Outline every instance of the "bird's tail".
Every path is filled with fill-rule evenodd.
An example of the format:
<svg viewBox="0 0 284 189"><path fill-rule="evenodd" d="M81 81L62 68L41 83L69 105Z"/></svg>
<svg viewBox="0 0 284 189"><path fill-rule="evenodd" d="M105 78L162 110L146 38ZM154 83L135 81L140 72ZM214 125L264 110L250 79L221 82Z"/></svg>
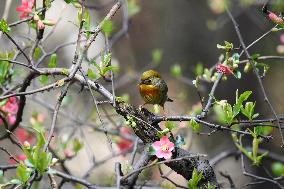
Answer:
<svg viewBox="0 0 284 189"><path fill-rule="evenodd" d="M174 101L168 97L167 100L167 101L172 102Z"/></svg>

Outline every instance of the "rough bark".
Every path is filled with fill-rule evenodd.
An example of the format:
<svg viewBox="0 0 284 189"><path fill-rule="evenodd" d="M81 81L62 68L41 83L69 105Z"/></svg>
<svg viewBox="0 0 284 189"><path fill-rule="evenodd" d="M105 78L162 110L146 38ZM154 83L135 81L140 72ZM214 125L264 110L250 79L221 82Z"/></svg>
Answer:
<svg viewBox="0 0 284 189"><path fill-rule="evenodd" d="M126 119L136 123L132 128L135 133L145 144L152 143L157 140L159 140L157 133L161 130L157 122L153 121L154 114L143 108L142 109L136 108L129 104L122 102L117 101L116 111ZM202 172L203 178L199 185L207 185L208 182L215 185L217 189L219 188L213 168L210 166L209 161L205 159L201 159L197 156L194 156L180 160L167 163L165 164L177 173L184 177L187 181L191 178L194 168L196 168L198 172ZM186 156L194 155L187 151L180 148L176 148L174 153L172 159L176 158L180 158ZM133 178L132 183L133 185Z"/></svg>

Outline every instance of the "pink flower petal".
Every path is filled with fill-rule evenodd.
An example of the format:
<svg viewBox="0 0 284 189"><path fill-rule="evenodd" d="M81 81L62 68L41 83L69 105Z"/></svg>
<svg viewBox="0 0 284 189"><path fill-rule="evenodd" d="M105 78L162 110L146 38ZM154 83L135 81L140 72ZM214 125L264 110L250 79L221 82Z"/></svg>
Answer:
<svg viewBox="0 0 284 189"><path fill-rule="evenodd" d="M163 158L164 157L164 153L162 151L158 150L157 152L156 150L156 156L159 158Z"/></svg>
<svg viewBox="0 0 284 189"><path fill-rule="evenodd" d="M17 11L20 13L20 19L23 19L29 17L29 13L32 13L32 8L34 4L34 0L22 0L21 5L22 6L17 7L16 10Z"/></svg>
<svg viewBox="0 0 284 189"><path fill-rule="evenodd" d="M167 152L169 153L164 153L164 156L163 156L166 160L171 159L172 155L172 152Z"/></svg>
<svg viewBox="0 0 284 189"><path fill-rule="evenodd" d="M280 37L280 41L283 45L284 43L284 34L281 34Z"/></svg>
<svg viewBox="0 0 284 189"><path fill-rule="evenodd" d="M160 149L162 145L163 144L159 141L157 141L153 143L152 146L156 151L159 150L160 150Z"/></svg>
<svg viewBox="0 0 284 189"><path fill-rule="evenodd" d="M168 145L169 150L167 151L173 151L174 149L174 143L170 142Z"/></svg>
<svg viewBox="0 0 284 189"><path fill-rule="evenodd" d="M11 126L12 125L16 122L16 116L12 115L8 115L7 119L8 117L8 122Z"/></svg>
<svg viewBox="0 0 284 189"><path fill-rule="evenodd" d="M166 144L170 142L167 136L163 136L160 140L163 144Z"/></svg>
<svg viewBox="0 0 284 189"><path fill-rule="evenodd" d="M41 20L38 20L37 25L38 29L44 29L45 27L45 26Z"/></svg>
<svg viewBox="0 0 284 189"><path fill-rule="evenodd" d="M18 7L17 6L16 11L21 12L23 12L25 9L22 7Z"/></svg>

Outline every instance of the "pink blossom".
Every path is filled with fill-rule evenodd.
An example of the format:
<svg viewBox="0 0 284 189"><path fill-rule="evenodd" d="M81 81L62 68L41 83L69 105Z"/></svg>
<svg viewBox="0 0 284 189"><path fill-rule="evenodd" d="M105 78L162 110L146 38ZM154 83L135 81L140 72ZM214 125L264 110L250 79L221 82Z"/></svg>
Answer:
<svg viewBox="0 0 284 189"><path fill-rule="evenodd" d="M1 107L0 108L0 109L6 113L6 118L9 124L11 125L15 123L16 119L16 115L18 111L18 105L17 98L15 97L10 97L5 104ZM1 119L0 124L3 124L3 122Z"/></svg>
<svg viewBox="0 0 284 189"><path fill-rule="evenodd" d="M283 19L275 14L276 13L270 12L269 11L267 15L268 19L269 19L276 24L280 25L283 24Z"/></svg>
<svg viewBox="0 0 284 189"><path fill-rule="evenodd" d="M21 5L22 6L17 7L16 10L17 11L20 13L20 19L23 19L28 18L30 13L32 13L32 8L34 4L34 0L22 0Z"/></svg>
<svg viewBox="0 0 284 189"><path fill-rule="evenodd" d="M30 143L34 140L34 136L30 134L30 133L25 130L27 129L21 128L17 128L15 131L15 135L17 139L18 139L21 144L25 144L23 143L28 142Z"/></svg>
<svg viewBox="0 0 284 189"><path fill-rule="evenodd" d="M44 22L43 24L42 20L38 20L37 23L38 30L39 29L44 29L45 27Z"/></svg>
<svg viewBox="0 0 284 189"><path fill-rule="evenodd" d="M70 157L74 156L74 152L73 152L69 149L64 149L63 153L66 158L72 158Z"/></svg>
<svg viewBox="0 0 284 189"><path fill-rule="evenodd" d="M280 41L283 45L284 43L284 34L281 34L280 37Z"/></svg>
<svg viewBox="0 0 284 189"><path fill-rule="evenodd" d="M9 124L12 125L16 122L16 116L14 115L8 115L7 118Z"/></svg>
<svg viewBox="0 0 284 189"><path fill-rule="evenodd" d="M159 158L165 158L166 160L170 159L172 155L172 151L174 150L174 143L170 142L170 140L166 137L168 136L164 136L159 140L161 141L157 141L152 144L152 146L155 150L156 152L156 156Z"/></svg>
<svg viewBox="0 0 284 189"><path fill-rule="evenodd" d="M10 97L4 106L2 106L1 110L2 108L2 110L11 114L16 114L18 110L18 108L17 99L14 97Z"/></svg>
<svg viewBox="0 0 284 189"><path fill-rule="evenodd" d="M133 146L133 142L130 140L123 138L119 138L118 143L117 141L117 145L121 153L122 152L123 154L127 154L125 153L128 152ZM120 129L120 133L127 136L127 135L131 136L131 133L129 129L125 127L121 127Z"/></svg>
<svg viewBox="0 0 284 189"><path fill-rule="evenodd" d="M217 64L216 67L217 72L222 73L226 75L232 74L232 71L229 67L222 64Z"/></svg>
<svg viewBox="0 0 284 189"><path fill-rule="evenodd" d="M24 141L23 146L27 148L30 148L31 145L30 144L28 141Z"/></svg>
<svg viewBox="0 0 284 189"><path fill-rule="evenodd" d="M16 155L15 158L16 159L19 161L24 161L26 159L26 155L24 154L19 154L21 155ZM12 165L17 163L16 162L14 159L9 159L8 162L8 164Z"/></svg>
<svg viewBox="0 0 284 189"><path fill-rule="evenodd" d="M37 120L39 123L43 123L45 118L43 114L38 114L37 116Z"/></svg>

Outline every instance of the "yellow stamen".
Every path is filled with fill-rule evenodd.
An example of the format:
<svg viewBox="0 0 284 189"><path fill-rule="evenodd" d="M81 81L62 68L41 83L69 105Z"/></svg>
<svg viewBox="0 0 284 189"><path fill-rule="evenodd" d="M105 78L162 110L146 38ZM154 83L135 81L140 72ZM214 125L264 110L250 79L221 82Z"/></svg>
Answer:
<svg viewBox="0 0 284 189"><path fill-rule="evenodd" d="M165 152L169 150L169 147L167 145L163 145L162 147L161 145L161 151Z"/></svg>

